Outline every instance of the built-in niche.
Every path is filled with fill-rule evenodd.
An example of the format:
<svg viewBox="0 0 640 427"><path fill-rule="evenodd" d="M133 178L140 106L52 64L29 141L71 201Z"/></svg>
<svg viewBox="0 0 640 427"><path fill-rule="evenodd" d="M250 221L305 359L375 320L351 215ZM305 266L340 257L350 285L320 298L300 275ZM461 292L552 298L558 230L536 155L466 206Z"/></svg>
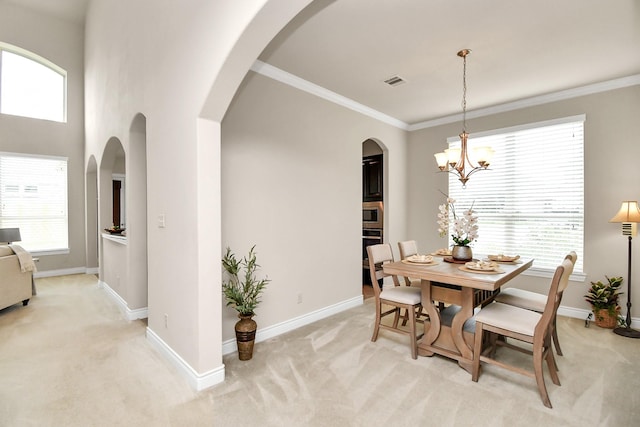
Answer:
<svg viewBox="0 0 640 427"><path fill-rule="evenodd" d="M126 199L125 195L126 187L124 174L114 174L112 176L112 221L113 225L117 225L123 228L126 228Z"/></svg>

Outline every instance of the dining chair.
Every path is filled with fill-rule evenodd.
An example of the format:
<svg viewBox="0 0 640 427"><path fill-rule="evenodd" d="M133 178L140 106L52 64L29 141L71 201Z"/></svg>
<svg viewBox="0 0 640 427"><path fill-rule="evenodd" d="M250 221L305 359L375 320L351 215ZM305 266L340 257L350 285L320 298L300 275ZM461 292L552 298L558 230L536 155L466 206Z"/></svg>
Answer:
<svg viewBox="0 0 640 427"><path fill-rule="evenodd" d="M539 313L543 312L545 306L547 295L517 288L506 288L496 296L495 301L506 304L534 311ZM553 342L556 352L559 356L563 356L557 333L556 320L555 314L552 323L552 336ZM577 260L577 252L571 251L564 259L570 259L574 267ZM558 308L561 302L563 293L561 292L557 301Z"/></svg>
<svg viewBox="0 0 640 427"><path fill-rule="evenodd" d="M413 255L419 254L416 240L409 240L405 241L398 242L399 251L401 260L404 260L409 257ZM407 277L404 277L405 284L408 286L421 287L421 280ZM439 301L438 306L440 310L444 310L444 303L440 302ZM419 314L428 317L428 314L424 308Z"/></svg>
<svg viewBox="0 0 640 427"><path fill-rule="evenodd" d="M498 302L494 302L481 309L475 317L474 355L472 373L473 382L478 382L481 362L492 364L529 377L535 378L539 393L545 406L552 408L544 380L543 361L547 362L548 370L554 384L560 385L557 368L551 347L552 322L558 307L557 301L567 285L569 277L573 270L573 262L569 259L564 259L561 265L556 268L550 287L545 307L542 313ZM495 358L497 346L502 346L523 352L531 354L533 358L533 371L517 366L508 364ZM526 348L505 341L497 340L499 335L533 345L531 351ZM483 342L489 344L483 352ZM489 339L485 341L485 331Z"/></svg>
<svg viewBox="0 0 640 427"><path fill-rule="evenodd" d="M367 247L371 279L374 292L376 308L376 316L373 334L370 341L376 342L380 328L410 336L411 354L413 359L417 359L417 342L423 335L417 335L417 325L416 311L422 310L421 297L421 288L401 285L398 276L385 273L380 266L394 261L391 244L375 244ZM399 328L398 324L400 317L400 312L403 309L407 310L409 330ZM394 286L381 286L377 280L391 276ZM394 315L392 326L382 323L382 319L390 314ZM383 305L392 306L390 310L383 311Z"/></svg>
<svg viewBox="0 0 640 427"><path fill-rule="evenodd" d="M399 251L401 260L404 260L409 257L418 254L418 249L416 240L410 240L408 241L404 241L398 242ZM421 283L420 279L413 279L408 277L404 277L405 284L408 286L415 286L420 287Z"/></svg>

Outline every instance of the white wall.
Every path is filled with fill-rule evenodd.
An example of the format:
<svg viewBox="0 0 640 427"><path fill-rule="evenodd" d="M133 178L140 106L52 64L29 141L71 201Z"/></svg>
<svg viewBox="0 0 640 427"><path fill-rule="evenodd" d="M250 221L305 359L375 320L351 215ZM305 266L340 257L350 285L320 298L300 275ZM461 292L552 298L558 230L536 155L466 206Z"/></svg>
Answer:
<svg viewBox="0 0 640 427"><path fill-rule="evenodd" d="M627 277L627 239L621 235L621 225L608 222L617 212L623 200L640 200L640 169L634 165L640 158L640 146L635 125L640 115L640 85L625 88L471 120L466 125L470 133L582 114L586 114L585 131L585 239L584 267L587 278L587 282L572 282L564 294L562 306L589 311L589 305L582 299L591 281L604 280L604 275ZM435 248L443 245L437 233L435 224L440 196L436 189L447 189L447 174L437 174L433 153L441 151L446 147L446 138L457 135L461 129L460 124L449 124L411 133L409 147L409 208L408 225L410 233L419 240L420 246ZM538 291L547 291L549 279L520 276L510 284ZM634 268L632 282L636 289L640 282L640 268ZM634 307L640 306L640 292L632 293ZM632 311L633 318L638 317L638 312ZM625 294L620 302L626 302ZM636 251L636 265L639 258Z"/></svg>
<svg viewBox="0 0 640 427"><path fill-rule="evenodd" d="M390 241L394 244L404 227L404 171L406 136L405 132L257 74L250 72L237 94L222 124L222 242L240 256L245 255L255 243L262 275L271 279L255 319L261 327L267 327L362 295L362 213L362 143L369 138L374 138L386 147L385 157L389 158L389 209ZM223 339L233 338L233 325L237 320L235 312L229 308L224 310ZM296 302L300 294L303 303Z"/></svg>
<svg viewBox="0 0 640 427"><path fill-rule="evenodd" d="M67 123L62 123L8 115L0 115L0 151L68 157L69 254L39 256L38 271L40 276L49 270L78 269L82 272L85 266L84 203L84 168L83 163L84 141L84 113L83 44L84 32L82 26L43 15L0 1L0 41L25 49L49 60L67 71Z"/></svg>
<svg viewBox="0 0 640 427"><path fill-rule="evenodd" d="M85 69L86 83L86 160L93 156L99 160L106 143L112 136L122 141L127 157L131 153L129 129L133 119L140 113L146 117L148 258L148 283L149 330L196 382L206 375L218 375L223 370L221 350L221 243L219 213L220 208L219 123L237 87L251 64L267 43L309 0L248 0L241 2L214 2L206 0L158 1L95 0L90 3L86 25ZM158 217L161 213L166 219L166 227L158 228ZM143 209L134 201L129 201L128 210Z"/></svg>

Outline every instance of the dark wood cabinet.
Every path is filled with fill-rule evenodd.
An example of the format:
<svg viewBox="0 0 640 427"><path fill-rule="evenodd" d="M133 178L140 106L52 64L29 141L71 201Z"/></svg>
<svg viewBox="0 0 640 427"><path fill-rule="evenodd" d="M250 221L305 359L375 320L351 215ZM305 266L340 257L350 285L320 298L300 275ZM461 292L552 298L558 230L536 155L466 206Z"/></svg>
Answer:
<svg viewBox="0 0 640 427"><path fill-rule="evenodd" d="M383 201L383 154L370 156L363 157L363 176L362 180L363 186L363 201Z"/></svg>

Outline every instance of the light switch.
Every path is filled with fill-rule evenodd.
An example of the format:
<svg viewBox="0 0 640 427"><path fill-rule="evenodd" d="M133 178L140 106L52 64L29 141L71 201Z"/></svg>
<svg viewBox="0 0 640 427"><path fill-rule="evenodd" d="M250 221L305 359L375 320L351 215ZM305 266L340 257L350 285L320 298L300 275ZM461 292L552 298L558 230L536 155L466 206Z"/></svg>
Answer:
<svg viewBox="0 0 640 427"><path fill-rule="evenodd" d="M165 214L160 214L158 217L158 227L161 228L165 228L166 225L165 220Z"/></svg>

